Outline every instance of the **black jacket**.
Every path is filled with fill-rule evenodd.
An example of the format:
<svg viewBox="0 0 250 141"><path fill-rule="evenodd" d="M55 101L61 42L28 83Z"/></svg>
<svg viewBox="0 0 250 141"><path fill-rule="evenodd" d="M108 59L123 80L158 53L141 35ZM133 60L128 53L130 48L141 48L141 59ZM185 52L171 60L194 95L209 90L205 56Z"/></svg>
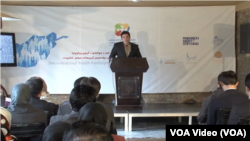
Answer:
<svg viewBox="0 0 250 141"><path fill-rule="evenodd" d="M110 55L109 58L115 58L117 56L119 58L125 58L127 57L126 54L123 42L117 42L119 43L115 43L112 50ZM129 57L141 58L142 57L139 49L138 45L133 43L129 43L131 44L131 50L128 56Z"/></svg>
<svg viewBox="0 0 250 141"><path fill-rule="evenodd" d="M31 97L30 102L31 105L38 109L39 109L50 112L50 113L57 114L58 108L59 106L53 103L50 103L44 100L42 100L37 97Z"/></svg>
<svg viewBox="0 0 250 141"><path fill-rule="evenodd" d="M248 100L248 96L245 94L233 89L228 89L230 90L227 90L223 93L211 99L211 101L208 108L208 119L207 124L211 125L216 124L222 124L220 117L217 117L217 112L219 109L220 108L227 108L231 109L233 106L234 105Z"/></svg>

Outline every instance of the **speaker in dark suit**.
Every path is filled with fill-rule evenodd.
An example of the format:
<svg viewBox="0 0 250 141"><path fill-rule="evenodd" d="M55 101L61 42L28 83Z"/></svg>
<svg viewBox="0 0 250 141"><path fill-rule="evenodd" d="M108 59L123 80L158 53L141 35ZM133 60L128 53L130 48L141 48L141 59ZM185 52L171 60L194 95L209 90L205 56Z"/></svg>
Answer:
<svg viewBox="0 0 250 141"><path fill-rule="evenodd" d="M142 57L139 49L138 45L130 42L130 33L127 31L123 31L121 34L122 42L115 43L112 50L110 55L109 58L112 59L110 58L115 58L117 56L119 58L132 57L136 58L140 58Z"/></svg>

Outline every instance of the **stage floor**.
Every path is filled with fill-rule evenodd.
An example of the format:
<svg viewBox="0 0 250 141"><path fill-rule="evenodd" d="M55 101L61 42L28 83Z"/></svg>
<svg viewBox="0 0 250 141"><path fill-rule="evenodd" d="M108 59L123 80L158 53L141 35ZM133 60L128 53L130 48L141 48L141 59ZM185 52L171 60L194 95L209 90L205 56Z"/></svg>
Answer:
<svg viewBox="0 0 250 141"><path fill-rule="evenodd" d="M162 141L159 139L164 139L162 140L165 141L166 131L166 126L169 125L188 125L189 119L188 117L182 117L182 119L180 122L178 117L137 117L133 118L133 131L124 131L124 124L122 123L120 123L120 119L118 118L116 118L116 126L118 131L118 135L124 136L126 139L128 141L133 138L134 139L142 139L141 141L143 141L143 139L149 139L152 138L152 139L156 138L160 141ZM198 125L198 123L196 117L192 117L192 125Z"/></svg>
<svg viewBox="0 0 250 141"><path fill-rule="evenodd" d="M116 110L114 105L112 105L114 110L115 117L123 117L124 119L124 131L133 131L132 127L134 127L133 123L135 118L147 118L160 117L164 118L171 117L178 117L179 122L181 121L183 117L188 117L188 121L187 125L192 125L192 119L197 116L201 108L201 103L192 104L172 103L164 103L158 104L146 103L142 105L142 110ZM149 126L148 126L149 128L151 127Z"/></svg>

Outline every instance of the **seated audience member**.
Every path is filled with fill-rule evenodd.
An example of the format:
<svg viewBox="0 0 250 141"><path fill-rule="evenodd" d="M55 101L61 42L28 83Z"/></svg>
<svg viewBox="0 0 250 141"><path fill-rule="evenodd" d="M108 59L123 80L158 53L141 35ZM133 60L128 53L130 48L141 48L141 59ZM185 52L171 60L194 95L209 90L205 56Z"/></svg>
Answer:
<svg viewBox="0 0 250 141"><path fill-rule="evenodd" d="M209 96L203 101L201 109L197 117L197 120L199 124L207 124L207 120L208 106L211 100L211 98L215 97L223 93L223 90L220 84L219 85L218 83L217 88L212 94L212 95ZM219 76L218 77L219 79Z"/></svg>
<svg viewBox="0 0 250 141"><path fill-rule="evenodd" d="M47 124L47 116L44 111L36 108L29 103L30 101L31 95L31 91L30 87L26 84L20 83L22 84L19 84L15 85L12 91L11 98L11 102L8 108L12 116L12 122L13 124L22 123L36 123L41 122Z"/></svg>
<svg viewBox="0 0 250 141"><path fill-rule="evenodd" d="M79 121L81 122L76 122L72 127L66 130L63 137L63 141L113 141L113 137L111 135L104 126L100 125L96 123L94 123L90 121Z"/></svg>
<svg viewBox="0 0 250 141"><path fill-rule="evenodd" d="M116 126L115 121L114 114L112 106L107 105L99 101L96 102L100 104L105 108L106 113L107 111L108 116L108 120L106 126L106 127L111 134L117 134ZM96 98L98 98L101 87L101 83L94 77L85 77L81 80L81 84L83 84L91 86L95 88L96 92ZM111 127L112 125L112 129Z"/></svg>
<svg viewBox="0 0 250 141"><path fill-rule="evenodd" d="M40 98L40 99L45 100L48 102L51 102L49 98L49 95L51 94L49 94L47 85L43 78L36 76L35 77L35 78L39 78L43 81L43 85L42 94ZM32 76L32 78L33 78L33 77Z"/></svg>
<svg viewBox="0 0 250 141"><path fill-rule="evenodd" d="M100 104L95 102L90 102L88 103L81 108L79 112L78 118L79 122L80 120L89 121L94 121L94 122L104 126L105 128L107 121L108 117L107 112L106 112L104 107Z"/></svg>
<svg viewBox="0 0 250 141"><path fill-rule="evenodd" d="M78 120L78 113L82 106L89 102L95 102L96 100L95 93L96 93L94 88L90 86L84 85L78 85L71 91L70 98L70 103L72 108L72 112L69 114L64 115L60 115L52 116L50 120L50 124L54 123L58 121L61 121L66 122L71 124Z"/></svg>
<svg viewBox="0 0 250 141"><path fill-rule="evenodd" d="M65 122L59 121L57 122L56 122L48 126L47 127L44 132L43 137L43 141L62 141L63 139L64 131L72 126L71 125L71 124Z"/></svg>
<svg viewBox="0 0 250 141"><path fill-rule="evenodd" d="M78 120L89 121L94 121L94 122L99 124L106 128L109 133L109 130L107 128L108 116L108 114L103 106L99 103L89 102L80 109L79 113ZM116 139L113 141L125 141L125 138L123 136L115 135L117 134L112 134L112 136ZM110 131L112 128L112 123L108 128L110 128Z"/></svg>
<svg viewBox="0 0 250 141"><path fill-rule="evenodd" d="M68 101L63 102L61 105L60 104L58 110L57 115L61 115L70 114L72 111L72 107L71 109L70 102ZM81 80L85 77L81 77L77 79L76 79L73 86L76 87L78 85L80 85Z"/></svg>
<svg viewBox="0 0 250 141"><path fill-rule="evenodd" d="M228 122L228 124L234 125L238 124L239 120L239 118L245 118L250 116L250 99L247 100L247 101L233 106L232 108ZM245 80L246 92L249 98L250 96L250 73L246 76Z"/></svg>
<svg viewBox="0 0 250 141"><path fill-rule="evenodd" d="M1 132L3 133L3 137L4 137L6 141L14 141L18 139L15 136L11 135L10 129L11 127L11 121L12 117L10 112L6 109L2 107L0 108L1 118Z"/></svg>
<svg viewBox="0 0 250 141"><path fill-rule="evenodd" d="M80 77L80 78L76 80L74 84L75 86L79 84L79 83L82 84L92 86L94 89L95 87L96 92L95 94L96 98L98 98L101 87L101 83L94 77ZM100 104L104 107L108 115L108 121L106 126L108 130L111 134L117 134L117 132L115 122L114 114L113 109L112 107L101 102L97 101ZM61 106L58 108L62 110L59 111L69 111L70 108L71 110L71 108L70 104L65 104ZM110 128L111 126L112 123L112 128Z"/></svg>
<svg viewBox="0 0 250 141"><path fill-rule="evenodd" d="M40 98L43 92L43 84L44 84L42 79L37 77L31 77L30 79L25 82L31 89L31 97L30 104L34 106L34 107L42 110L47 111L53 114L56 114L58 109L58 105L54 104L55 103L50 103L44 100L41 100Z"/></svg>
<svg viewBox="0 0 250 141"><path fill-rule="evenodd" d="M224 91L225 92L211 99L208 109L208 117L207 124L210 125L218 124L222 124L221 118L219 116L218 118L217 112L219 109L220 108L227 108L231 109L234 104L242 103L248 99L248 97L247 95L236 90L238 85L237 77L235 73L236 72L230 71L224 71L226 72L222 72L219 76L219 82L222 87Z"/></svg>

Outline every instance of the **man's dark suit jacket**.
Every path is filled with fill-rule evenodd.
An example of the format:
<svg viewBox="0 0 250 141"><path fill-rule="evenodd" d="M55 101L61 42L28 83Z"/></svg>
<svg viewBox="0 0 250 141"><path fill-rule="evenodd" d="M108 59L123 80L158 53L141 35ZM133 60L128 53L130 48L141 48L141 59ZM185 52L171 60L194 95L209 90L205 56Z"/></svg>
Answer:
<svg viewBox="0 0 250 141"><path fill-rule="evenodd" d="M50 112L50 113L57 114L58 108L59 106L53 103L50 103L44 100L39 99L41 98L35 97L31 97L30 102L31 105L38 109L39 109Z"/></svg>
<svg viewBox="0 0 250 141"><path fill-rule="evenodd" d="M112 134L117 134L117 131L115 121L113 109L110 105L97 101L96 102L102 105L105 109L108 115L108 119L106 127L108 131ZM72 110L69 102L64 102L63 104L59 106L58 112L58 116L60 115L64 116L62 115L70 114ZM113 123L113 127L114 128L110 129L111 125L111 121Z"/></svg>
<svg viewBox="0 0 250 141"><path fill-rule="evenodd" d="M117 56L119 58L124 58L128 57L126 55L124 44L123 42L117 42L119 43L115 43L113 48L112 50L109 58L115 58ZM139 49L138 45L133 43L129 43L131 44L131 50L128 56L129 57L141 58L142 57Z"/></svg>
<svg viewBox="0 0 250 141"><path fill-rule="evenodd" d="M217 112L219 109L220 108L227 108L231 109L233 105L240 103L241 103L248 100L248 96L246 94L238 92L238 91L234 89L230 89L228 90L227 90L223 93L211 99L211 101L208 108L208 119L207 124L209 125L213 125L218 124L216 125L222 124L220 117L217 117Z"/></svg>
<svg viewBox="0 0 250 141"><path fill-rule="evenodd" d="M207 124L207 123L208 107L211 100L211 98L215 97L223 93L224 92L222 88L217 88L213 93L202 102L202 106L200 111L197 117L197 122L198 120L199 124Z"/></svg>
<svg viewBox="0 0 250 141"><path fill-rule="evenodd" d="M240 117L245 118L249 116L250 116L250 100L247 100L247 101L233 106L232 108L228 122L228 124L234 125L238 124L239 120Z"/></svg>

